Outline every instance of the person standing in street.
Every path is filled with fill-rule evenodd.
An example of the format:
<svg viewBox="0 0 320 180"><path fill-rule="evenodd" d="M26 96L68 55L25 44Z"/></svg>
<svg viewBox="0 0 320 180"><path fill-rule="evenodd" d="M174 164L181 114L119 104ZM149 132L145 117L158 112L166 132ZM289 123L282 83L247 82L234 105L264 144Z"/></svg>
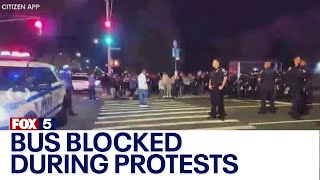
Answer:
<svg viewBox="0 0 320 180"><path fill-rule="evenodd" d="M312 72L308 66L306 60L302 59L301 62L301 67L305 72L304 88L302 100L302 106L301 113L304 114L308 114L310 109L309 105L311 105L313 101L313 93L312 82L313 76Z"/></svg>
<svg viewBox="0 0 320 180"><path fill-rule="evenodd" d="M146 69L143 69L138 77L138 82L139 96L140 106L141 108L145 108L149 106L147 105L148 97L148 86L146 74Z"/></svg>
<svg viewBox="0 0 320 180"><path fill-rule="evenodd" d="M137 88L137 83L138 85L137 81L137 77L136 75L132 75L130 79L129 80L129 85L130 95L130 99L133 99Z"/></svg>
<svg viewBox="0 0 320 180"><path fill-rule="evenodd" d="M89 90L89 97L90 101L96 100L96 95L95 84L95 80L94 73L92 72L88 79L89 83L88 92Z"/></svg>
<svg viewBox="0 0 320 180"><path fill-rule="evenodd" d="M161 73L160 78L158 83L159 93L159 99L162 99L164 97L165 87L164 83L163 82L162 75Z"/></svg>
<svg viewBox="0 0 320 180"><path fill-rule="evenodd" d="M210 75L209 86L210 94L211 108L211 112L208 114L210 115L209 119L213 119L217 118L217 114L219 114L219 118L222 120L225 120L226 112L225 114L224 103L224 98L223 91L225 87L227 80L227 75L226 71L222 68L220 67L220 63L218 59L214 59L212 63L213 69L213 70Z"/></svg>
<svg viewBox="0 0 320 180"><path fill-rule="evenodd" d="M303 109L302 104L303 91L305 76L306 72L302 69L300 65L301 63L301 58L299 57L295 57L294 60L294 66L289 68L287 73L289 86L290 86L290 90L292 102L292 108L289 114L291 114L292 118L297 120L301 119L301 116L302 114L300 110L302 107Z"/></svg>
<svg viewBox="0 0 320 180"><path fill-rule="evenodd" d="M69 113L69 115L73 116L77 116L77 114L73 111L72 104L73 85L72 83L71 70L69 66L70 65L64 65L61 71L60 70L60 75L61 79L65 81L66 87L66 98L67 106Z"/></svg>
<svg viewBox="0 0 320 180"><path fill-rule="evenodd" d="M275 88L276 84L277 72L271 67L272 63L269 61L268 61L264 63L264 70L261 71L259 75L258 82L260 84L261 92L261 103L260 112L259 110L258 114L266 114L267 111L266 106L266 102L268 99L270 106L270 111L271 113L275 113L276 112L275 103Z"/></svg>

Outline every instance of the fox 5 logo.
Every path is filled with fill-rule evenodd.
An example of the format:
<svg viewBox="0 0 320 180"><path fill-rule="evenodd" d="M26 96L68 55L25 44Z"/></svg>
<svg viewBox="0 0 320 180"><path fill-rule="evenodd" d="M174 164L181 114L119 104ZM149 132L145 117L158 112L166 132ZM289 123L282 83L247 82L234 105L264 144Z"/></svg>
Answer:
<svg viewBox="0 0 320 180"><path fill-rule="evenodd" d="M10 118L10 130L55 130L56 128L56 122L54 118Z"/></svg>

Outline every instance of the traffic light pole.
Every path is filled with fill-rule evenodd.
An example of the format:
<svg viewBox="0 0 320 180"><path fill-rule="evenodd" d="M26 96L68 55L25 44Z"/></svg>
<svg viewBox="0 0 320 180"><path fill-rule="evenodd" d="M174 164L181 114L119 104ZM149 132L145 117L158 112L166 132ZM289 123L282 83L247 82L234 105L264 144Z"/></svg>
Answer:
<svg viewBox="0 0 320 180"><path fill-rule="evenodd" d="M110 62L111 64L111 44L107 44L107 61L108 73L111 74L112 72L112 68ZM109 21L110 21L110 15L109 10L110 12L109 0L105 0L106 4L106 20ZM109 34L109 29L107 29L108 32L107 33Z"/></svg>

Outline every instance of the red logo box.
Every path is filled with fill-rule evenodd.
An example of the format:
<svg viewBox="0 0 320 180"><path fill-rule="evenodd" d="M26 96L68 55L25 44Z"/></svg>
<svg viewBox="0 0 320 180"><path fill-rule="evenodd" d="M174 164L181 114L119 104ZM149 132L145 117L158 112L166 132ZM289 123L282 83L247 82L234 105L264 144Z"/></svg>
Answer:
<svg viewBox="0 0 320 180"><path fill-rule="evenodd" d="M39 130L39 118L10 118L10 130Z"/></svg>

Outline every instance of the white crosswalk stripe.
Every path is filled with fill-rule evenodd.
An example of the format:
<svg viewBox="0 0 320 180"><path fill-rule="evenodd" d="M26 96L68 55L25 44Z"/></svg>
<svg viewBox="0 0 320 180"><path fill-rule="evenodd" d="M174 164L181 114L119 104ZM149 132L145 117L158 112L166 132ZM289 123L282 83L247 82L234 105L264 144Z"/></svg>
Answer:
<svg viewBox="0 0 320 180"><path fill-rule="evenodd" d="M135 129L146 130L144 129L156 130L160 129L167 130L200 129L216 129L214 128L222 129L230 126L235 128L228 128L231 129L247 129L242 126L238 126L239 120L235 119L226 119L225 121L217 120L207 120L209 110L211 108L194 106L177 101L169 100L150 100L148 104L149 108L140 108L138 101L132 100L105 100L95 123L95 130L116 130ZM248 129L252 129L250 126Z"/></svg>

